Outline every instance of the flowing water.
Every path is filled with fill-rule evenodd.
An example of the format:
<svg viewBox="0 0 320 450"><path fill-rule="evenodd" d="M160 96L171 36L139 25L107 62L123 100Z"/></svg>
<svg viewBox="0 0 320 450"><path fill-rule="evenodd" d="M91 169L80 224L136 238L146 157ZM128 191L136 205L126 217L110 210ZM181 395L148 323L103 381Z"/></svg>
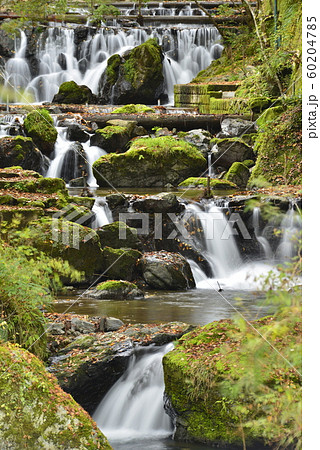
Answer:
<svg viewBox="0 0 320 450"><path fill-rule="evenodd" d="M74 29L60 26L49 27L39 39L36 58L39 63L37 74L32 77L26 55L27 36L22 30L20 38L16 38L16 52L14 57L8 60L5 66L6 85L32 94L36 103L50 101L58 91L59 87L63 82L72 80L79 84L87 85L94 93L98 94L99 81L106 67L108 58L116 53L122 55L128 50L141 44L150 38L157 38L164 51L165 57L163 63L166 91L171 101L173 100L173 84L187 83L210 64L212 60L220 57L223 48L219 42L220 36L216 28L212 27L180 28L180 29L161 26L154 28L125 28L113 27L96 29L88 28L88 35L81 44L75 45L76 33ZM15 102L19 101L18 93Z"/></svg>

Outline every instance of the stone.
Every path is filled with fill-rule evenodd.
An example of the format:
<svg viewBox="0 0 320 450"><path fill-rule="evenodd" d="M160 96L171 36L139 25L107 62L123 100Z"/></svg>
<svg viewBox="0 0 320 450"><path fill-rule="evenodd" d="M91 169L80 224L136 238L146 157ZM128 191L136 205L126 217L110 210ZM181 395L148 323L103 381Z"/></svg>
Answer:
<svg viewBox="0 0 320 450"><path fill-rule="evenodd" d="M33 170L42 174L45 174L51 161L36 147L30 137L17 136L15 137L4 137L0 139L0 168L18 165L24 169Z"/></svg>
<svg viewBox="0 0 320 450"><path fill-rule="evenodd" d="M118 331L124 324L120 319L112 317L107 317L105 318L104 327L104 331L109 332Z"/></svg>
<svg viewBox="0 0 320 450"><path fill-rule="evenodd" d="M252 148L239 138L235 137L236 138L231 138L219 139L215 138L211 140L212 148L212 160L214 168L221 168L225 170L229 169L234 162L241 162L250 159L254 160L256 159Z"/></svg>
<svg viewBox="0 0 320 450"><path fill-rule="evenodd" d="M108 59L108 64L105 72L102 76L99 83L99 94L103 103L121 104L136 103L155 104L162 93L164 93L163 60L163 56L161 48L155 39L153 38L131 50L126 54L122 56L115 54Z"/></svg>
<svg viewBox="0 0 320 450"><path fill-rule="evenodd" d="M138 199L132 203L132 206L135 211L151 213L180 213L185 210L185 205L179 202L175 194L169 193L162 193L155 196L148 196L142 199Z"/></svg>
<svg viewBox="0 0 320 450"><path fill-rule="evenodd" d="M217 136L218 138L229 137L238 137L244 134L256 133L256 129L255 122L250 121L242 119L227 118L222 120L221 125L221 132Z"/></svg>
<svg viewBox="0 0 320 450"><path fill-rule="evenodd" d="M83 334L87 334L92 333L95 331L95 328L93 324L89 322L82 320L79 319L75 317L71 319L71 330L78 331Z"/></svg>
<svg viewBox="0 0 320 450"><path fill-rule="evenodd" d="M90 129L84 126L77 123L71 123L67 128L67 136L66 134L67 139L73 141L77 141L83 143L88 141L90 137L89 133Z"/></svg>
<svg viewBox="0 0 320 450"><path fill-rule="evenodd" d="M93 104L97 103L97 97L92 93L91 89L84 85L79 85L73 81L66 81L60 85L58 93L54 95L52 103L69 104Z"/></svg>
<svg viewBox="0 0 320 450"><path fill-rule="evenodd" d="M138 259L141 257L141 253L137 250L126 248L115 249L110 247L104 247L102 252L104 260L104 275L110 279L122 280L126 280L130 281L134 279L137 274L137 267L136 267Z"/></svg>
<svg viewBox="0 0 320 450"><path fill-rule="evenodd" d="M130 227L123 222L113 222L113 223L105 225L99 229L97 231L102 247L111 247L115 249L123 248L140 249L141 247L141 243L137 235L137 229Z"/></svg>
<svg viewBox="0 0 320 450"><path fill-rule="evenodd" d="M180 138L188 142L193 145L206 157L207 153L211 151L211 145L210 140L211 142L212 137L211 133L205 130L200 129L196 129L188 132L179 132L178 135Z"/></svg>
<svg viewBox="0 0 320 450"><path fill-rule="evenodd" d="M132 299L144 297L143 290L139 289L137 285L128 281L120 280L112 280L100 283L93 289L87 291L87 296L97 299L114 299L119 300L128 299Z"/></svg>
<svg viewBox="0 0 320 450"><path fill-rule="evenodd" d="M97 160L93 165L93 169L94 175L97 179L99 186L107 186L107 179L114 187L162 187L169 183L173 185L177 185L186 178L190 176L199 176L206 168L207 164L205 159L197 149L186 142L170 136L164 136L156 138L140 138L133 141L129 150L122 154L112 154L104 155Z"/></svg>
<svg viewBox="0 0 320 450"><path fill-rule="evenodd" d="M54 126L53 120L51 116L47 110L43 109L34 109L27 115L24 121L23 126L27 136L31 137L36 146L47 156L50 156L54 148L58 133Z"/></svg>
<svg viewBox="0 0 320 450"><path fill-rule="evenodd" d="M244 164L239 162L236 162L232 164L232 165L225 176L225 180L235 183L239 188L246 188L248 181L250 177L250 171L248 167Z"/></svg>
<svg viewBox="0 0 320 450"><path fill-rule="evenodd" d="M86 154L80 142L73 142L69 147L64 156L62 168L60 176L64 181L68 182L72 179L74 179L88 175L88 164ZM83 180L82 185L83 187Z"/></svg>
<svg viewBox="0 0 320 450"><path fill-rule="evenodd" d="M55 376L47 372L43 362L27 351L15 345L6 343L0 346L0 432L0 449L21 449L26 446L31 449L77 449L81 450L91 448L105 450L112 450L106 438L98 428L95 423L83 408L68 394L61 389ZM21 395L23 391L23 402Z"/></svg>
<svg viewBox="0 0 320 450"><path fill-rule="evenodd" d="M125 147L130 140L130 136L128 132L128 128L123 126L113 125L109 125L104 128L96 130L95 134L90 138L90 146L98 146L109 152L123 152L125 149Z"/></svg>
<svg viewBox="0 0 320 450"><path fill-rule="evenodd" d="M143 278L150 288L154 289L169 290L180 290L193 288L195 287L195 283L190 266L186 259L178 253L171 253L163 251L158 252L148 252L143 255L140 262Z"/></svg>
<svg viewBox="0 0 320 450"><path fill-rule="evenodd" d="M52 335L64 335L65 333L65 328L64 323L59 323L55 322L53 323L48 323L46 328L47 332L48 333Z"/></svg>

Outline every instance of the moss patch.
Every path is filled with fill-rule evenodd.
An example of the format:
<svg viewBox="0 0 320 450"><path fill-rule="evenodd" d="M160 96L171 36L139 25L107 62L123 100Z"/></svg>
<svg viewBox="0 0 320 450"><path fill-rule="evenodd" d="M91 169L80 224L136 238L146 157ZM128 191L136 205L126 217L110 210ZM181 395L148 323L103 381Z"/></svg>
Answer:
<svg viewBox="0 0 320 450"><path fill-rule="evenodd" d="M27 136L31 137L35 144L44 154L49 155L52 151L58 135L57 131L54 126L52 117L48 111L44 109L37 109L30 112L26 117L24 121L24 128Z"/></svg>
<svg viewBox="0 0 320 450"><path fill-rule="evenodd" d="M128 104L121 107L117 108L112 111L113 114L130 114L149 113L154 113L155 111L151 108L145 105L141 104Z"/></svg>
<svg viewBox="0 0 320 450"><path fill-rule="evenodd" d="M225 190L238 189L237 185L234 183L230 181L226 180L214 179L210 179L210 187L215 190ZM179 187L197 187L206 188L207 186L207 178L203 177L195 178L197 177L190 177L185 180L179 184Z"/></svg>

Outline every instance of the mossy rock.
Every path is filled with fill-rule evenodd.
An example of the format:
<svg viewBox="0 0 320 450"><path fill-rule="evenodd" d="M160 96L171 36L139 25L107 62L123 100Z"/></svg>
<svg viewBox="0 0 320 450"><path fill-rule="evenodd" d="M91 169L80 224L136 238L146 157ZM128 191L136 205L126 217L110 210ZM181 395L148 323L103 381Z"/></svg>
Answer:
<svg viewBox="0 0 320 450"><path fill-rule="evenodd" d="M70 197L70 201L74 203L79 206L83 206L91 210L95 202L95 198L91 197L74 196Z"/></svg>
<svg viewBox="0 0 320 450"><path fill-rule="evenodd" d="M150 107L143 104L128 104L115 109L110 113L115 114L134 114L148 113L152 113L156 112Z"/></svg>
<svg viewBox="0 0 320 450"><path fill-rule="evenodd" d="M161 48L155 39L153 38L148 40L144 43L134 48L122 57L114 55L108 60L108 65L105 72L102 76L99 83L99 93L104 103L108 103L124 105L132 103L136 103L155 104L160 96L164 91L163 60L163 56Z"/></svg>
<svg viewBox="0 0 320 450"><path fill-rule="evenodd" d="M198 187L201 188L206 188L208 183L207 178L203 177L195 178L197 177L190 177L185 180L179 184L179 187L190 188ZM214 190L231 190L238 189L238 186L233 182L227 180L223 180L217 179L212 178L211 180L210 178L210 187Z"/></svg>
<svg viewBox="0 0 320 450"><path fill-rule="evenodd" d="M262 179L274 185L281 184L287 184L300 185L302 180L302 140L301 127L302 119L301 104L300 102L289 108L271 122L265 123L264 132L260 133L256 141L255 147L258 157L248 184L253 185L254 180Z"/></svg>
<svg viewBox="0 0 320 450"><path fill-rule="evenodd" d="M18 136L14 137L4 137L0 139L0 167L3 168L11 166L17 166L18 163L23 169L28 169L36 171L40 173L44 172L47 168L49 164L49 160L42 154L40 150L35 147L31 137Z"/></svg>
<svg viewBox="0 0 320 450"><path fill-rule="evenodd" d="M128 248L124 248L116 249L109 247L104 247L102 253L103 253L104 263L105 268L104 273L107 278L118 280L126 280L130 281L134 279L136 275L137 271L137 261L143 255L137 250Z"/></svg>
<svg viewBox="0 0 320 450"><path fill-rule="evenodd" d="M214 168L222 167L224 169L228 170L234 162L242 161L248 159L255 159L255 156L253 150L245 141L238 137L232 138L225 138L221 139L217 138L213 138L211 141L212 149L212 159Z"/></svg>
<svg viewBox="0 0 320 450"><path fill-rule="evenodd" d="M54 148L58 133L54 126L53 120L49 112L45 109L36 109L27 114L23 125L27 136L31 137L36 146L42 151L45 155L50 156Z"/></svg>
<svg viewBox="0 0 320 450"><path fill-rule="evenodd" d="M264 111L256 121L257 126L258 126L260 131L264 129L264 128L268 123L273 121L280 115L284 112L284 108L281 106L274 106L276 107L271 107Z"/></svg>
<svg viewBox="0 0 320 450"><path fill-rule="evenodd" d="M244 164L240 162L236 162L232 164L232 165L225 176L225 180L229 181L236 184L239 188L246 188L250 176L250 172L248 167Z"/></svg>
<svg viewBox="0 0 320 450"><path fill-rule="evenodd" d="M112 223L105 225L98 230L97 231L102 247L108 246L117 249L122 248L141 249L141 242L137 235L137 229L130 227L123 222L117 221Z"/></svg>
<svg viewBox="0 0 320 450"><path fill-rule="evenodd" d="M88 296L99 299L120 299L118 300L127 299L132 299L144 296L143 292L137 287L137 285L128 281L119 280L111 280L98 284L95 289L88 292Z"/></svg>
<svg viewBox="0 0 320 450"><path fill-rule="evenodd" d="M18 178L14 178L4 179L0 179L0 189L15 189L22 192L35 193L41 193L52 194L57 193L64 197L67 203L68 193L64 180L57 178L45 178L43 177L35 179L31 179L28 177L25 179Z"/></svg>
<svg viewBox="0 0 320 450"><path fill-rule="evenodd" d="M70 450L77 449L81 450L90 449L111 449L107 440L87 413L75 401L71 396L63 391L59 386L56 378L47 372L42 362L26 350L22 349L15 345L8 344L0 346L0 448L18 450L23 448L38 449L53 449Z"/></svg>
<svg viewBox="0 0 320 450"><path fill-rule="evenodd" d="M95 219L95 214L89 209L84 206L79 206L70 202L68 205L61 210L55 213L54 216L55 218L59 218L80 224L87 227L92 227Z"/></svg>
<svg viewBox="0 0 320 450"><path fill-rule="evenodd" d="M70 265L79 271L84 273L86 281L92 280L93 276L101 271L103 264L103 260L99 237L94 230L73 222L53 217L54 218L45 218L28 224L28 236L25 242L22 237L17 236L18 243L32 246L50 256L54 257L59 257L69 262Z"/></svg>
<svg viewBox="0 0 320 450"><path fill-rule="evenodd" d="M79 85L73 81L68 81L61 84L58 92L53 98L52 103L71 104L92 104L97 103L97 97L92 93L91 89L84 85Z"/></svg>
<svg viewBox="0 0 320 450"><path fill-rule="evenodd" d="M104 155L97 160L93 165L94 174L97 179L99 186L108 186L107 181L116 187L141 187L164 186L169 183L173 185L177 185L187 177L200 175L205 169L207 164L205 159L195 147L184 141L176 139L170 136L165 136L154 138L142 138L134 140L131 145L130 150L122 154L112 154Z"/></svg>
<svg viewBox="0 0 320 450"><path fill-rule="evenodd" d="M255 113L260 113L266 109L270 106L272 102L270 98L266 97L256 97L254 98L250 98L248 104L251 110Z"/></svg>
<svg viewBox="0 0 320 450"><path fill-rule="evenodd" d="M126 144L129 142L130 138L127 127L116 125L109 125L104 128L97 130L90 140L90 145L94 146L98 146L109 152L120 152L124 151Z"/></svg>

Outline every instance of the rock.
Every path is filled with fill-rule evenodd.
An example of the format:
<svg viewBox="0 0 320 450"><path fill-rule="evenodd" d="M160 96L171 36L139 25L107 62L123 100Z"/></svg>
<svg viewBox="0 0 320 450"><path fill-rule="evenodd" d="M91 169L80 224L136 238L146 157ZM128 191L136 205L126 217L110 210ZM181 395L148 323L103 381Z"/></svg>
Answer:
<svg viewBox="0 0 320 450"><path fill-rule="evenodd" d="M69 104L93 104L97 103L97 98L87 86L83 85L79 85L73 81L66 81L60 85L58 93L53 97L52 103Z"/></svg>
<svg viewBox="0 0 320 450"><path fill-rule="evenodd" d="M178 137L188 142L193 145L206 157L207 153L211 151L211 144L210 142L212 138L212 135L208 131L200 129L196 129L188 132L180 132L178 133Z"/></svg>
<svg viewBox="0 0 320 450"><path fill-rule="evenodd" d="M90 448L99 448L103 450L111 449L106 438L97 427L95 423L85 411L78 405L74 399L60 388L55 377L47 372L42 362L28 351L11 344L5 344L0 347L0 442L0 448L5 449L20 449L26 446L31 449L77 449L82 450ZM23 402L21 395L23 391Z"/></svg>
<svg viewBox="0 0 320 450"><path fill-rule="evenodd" d="M154 113L155 111L154 109L150 107L143 104L127 104L125 105L115 109L110 113L115 114L139 114L144 113L142 114L149 113Z"/></svg>
<svg viewBox="0 0 320 450"><path fill-rule="evenodd" d="M137 270L136 266L137 260L141 257L141 253L137 250L126 248L115 249L110 247L103 247L104 269L104 274L110 279L122 280L126 280L130 281L135 278Z"/></svg>
<svg viewBox="0 0 320 450"><path fill-rule="evenodd" d="M241 162L245 160L251 159L255 160L255 156L252 148L248 145L240 138L231 138L219 139L215 138L211 140L212 146L212 159L214 168L221 167L224 169L229 169L234 162Z"/></svg>
<svg viewBox="0 0 320 450"><path fill-rule="evenodd" d="M113 317L106 317L104 320L104 331L109 332L118 331L124 324L121 320Z"/></svg>
<svg viewBox="0 0 320 450"><path fill-rule="evenodd" d="M186 259L177 253L171 253L163 251L157 252L145 253L140 261L142 275L149 287L154 289L175 290L189 289L195 287L195 282L189 264Z"/></svg>
<svg viewBox="0 0 320 450"><path fill-rule="evenodd" d="M64 335L65 333L65 328L64 323L59 323L55 322L53 323L48 323L47 326L47 333L49 333L53 335Z"/></svg>
<svg viewBox="0 0 320 450"><path fill-rule="evenodd" d="M29 137L18 136L16 137L4 137L0 139L0 168L18 165L24 169L33 170L42 174L43 174L47 171L50 162L48 158L42 154L40 150L36 148L31 138Z"/></svg>
<svg viewBox="0 0 320 450"><path fill-rule="evenodd" d="M236 186L233 182L226 180L222 180L214 178L210 179L210 186L212 190L232 190L237 189L237 184ZM197 178L193 177L190 177L185 180L179 184L179 187L192 188L197 187L206 188L207 186L207 182L208 182L206 177L201 177Z"/></svg>
<svg viewBox="0 0 320 450"><path fill-rule="evenodd" d="M244 164L239 162L236 162L232 164L232 165L225 176L225 180L235 183L239 188L246 188L248 181L250 177L250 171L248 167Z"/></svg>
<svg viewBox="0 0 320 450"><path fill-rule="evenodd" d="M87 175L88 171L88 166L86 154L82 146L79 142L73 142L70 146L64 156L62 168L60 176L64 181L68 182L72 179L78 178ZM82 185L83 187L83 180Z"/></svg>
<svg viewBox="0 0 320 450"><path fill-rule="evenodd" d="M23 125L27 136L31 137L35 144L46 156L50 156L54 148L58 133L54 126L53 120L48 111L44 109L36 109L27 114Z"/></svg>
<svg viewBox="0 0 320 450"><path fill-rule="evenodd" d="M88 185L86 179L87 178L82 176L80 177L69 180L68 184L69 184L70 187L87 187Z"/></svg>
<svg viewBox="0 0 320 450"><path fill-rule="evenodd" d="M130 227L123 222L113 222L113 223L105 225L98 230L97 231L102 247L108 246L117 249L123 248L140 249L141 247L141 243L137 235L137 229Z"/></svg>
<svg viewBox="0 0 320 450"><path fill-rule="evenodd" d="M57 218L42 218L44 219L29 223L29 228L31 228L32 232L28 240L28 244L54 258L59 257L69 262L69 264L77 270L84 272L84 279L88 282L101 270L103 263L102 251L101 251L99 238L95 231L80 224ZM20 243L18 239L17 245Z"/></svg>
<svg viewBox="0 0 320 450"><path fill-rule="evenodd" d="M109 152L121 152L125 150L125 146L130 140L130 136L128 132L128 128L121 126L109 125L102 129L96 130L95 134L90 138L90 146L98 146Z"/></svg>
<svg viewBox="0 0 320 450"><path fill-rule="evenodd" d="M144 293L133 283L126 281L121 280L117 281L112 280L100 283L94 289L87 291L87 296L98 299L114 299L118 300L139 298L144 297Z"/></svg>
<svg viewBox="0 0 320 450"><path fill-rule="evenodd" d="M9 58L8 59L13 57L15 52L15 40L13 35L8 34L5 30L1 29L0 30L0 57L7 58Z"/></svg>
<svg viewBox="0 0 320 450"><path fill-rule="evenodd" d="M127 133L130 137L131 138L148 135L148 133L145 129L144 127L140 126L137 125L137 121L133 120L114 119L106 122L107 127L108 126L121 126L126 128L127 132ZM133 106L145 106L143 105L132 105ZM126 106L130 106L130 105L126 105ZM118 110L121 109L120 107Z"/></svg>
<svg viewBox="0 0 320 450"><path fill-rule="evenodd" d="M280 115L284 112L284 108L281 106L273 106L275 107L271 107L266 110L260 115L256 121L259 131L263 131L263 130L266 126L268 123L273 121Z"/></svg>
<svg viewBox="0 0 320 450"><path fill-rule="evenodd" d="M230 118L222 119L221 126L221 132L217 136L218 138L231 137L238 137L244 134L256 133L256 127L255 122L237 118L237 119Z"/></svg>
<svg viewBox="0 0 320 450"><path fill-rule="evenodd" d="M79 319L75 317L71 319L71 329L77 331L78 331L83 334L87 334L92 333L95 331L95 328L93 324L89 322L82 320Z"/></svg>
<svg viewBox="0 0 320 450"><path fill-rule="evenodd" d="M62 219L66 220L70 222L75 222L85 227L92 227L96 217L94 213L88 208L84 206L80 206L75 204L69 203L68 206L63 208L59 211L54 214L54 219Z"/></svg>
<svg viewBox="0 0 320 450"><path fill-rule="evenodd" d="M135 211L151 213L180 213L185 210L185 205L179 202L175 194L169 193L162 193L155 196L148 196L145 198L134 201L132 205Z"/></svg>
<svg viewBox="0 0 320 450"><path fill-rule="evenodd" d="M134 140L131 145L130 150L122 154L112 154L104 155L97 160L93 165L94 175L97 179L99 186L107 186L106 179L116 187L143 187L164 186L169 183L175 186L189 176L199 176L205 169L207 164L205 159L196 148L185 142L169 136L168 137L150 138L142 138Z"/></svg>
<svg viewBox="0 0 320 450"><path fill-rule="evenodd" d="M163 68L162 64L163 56L161 48L155 39L150 39L131 50L122 57L116 54L109 58L107 67L99 82L99 94L104 104L108 103L117 104L140 103L155 104L160 96L164 91L164 85Z"/></svg>
<svg viewBox="0 0 320 450"><path fill-rule="evenodd" d="M90 134L90 129L84 126L77 123L73 123L73 124L68 125L67 131L67 135L66 136L68 140L81 142L82 143L87 142L90 137L89 132Z"/></svg>

